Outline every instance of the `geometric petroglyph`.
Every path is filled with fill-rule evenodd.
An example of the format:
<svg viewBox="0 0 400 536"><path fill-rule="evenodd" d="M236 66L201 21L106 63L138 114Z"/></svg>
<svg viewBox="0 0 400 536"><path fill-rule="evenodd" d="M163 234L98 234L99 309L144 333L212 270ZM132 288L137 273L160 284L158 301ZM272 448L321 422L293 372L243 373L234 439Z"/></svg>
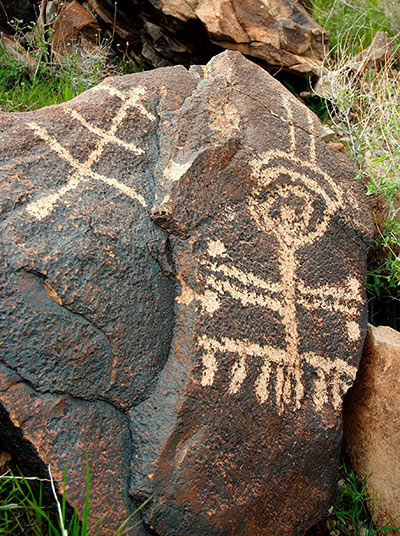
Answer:
<svg viewBox="0 0 400 536"><path fill-rule="evenodd" d="M204 281L204 285L206 289L204 293L196 296L203 309L210 313L217 311L220 307L223 299L227 294L245 306L251 305L268 308L273 311L279 311L281 305L277 295L280 289L279 283L275 283L266 281L251 272L242 270L236 267L230 258L223 243L218 240L208 243L208 258L201 260L201 265L205 267L206 275Z"/></svg>
<svg viewBox="0 0 400 536"><path fill-rule="evenodd" d="M343 191L316 163L315 135L312 115L308 119L310 134L309 158L306 162L296 155L296 137L290 102L284 99L289 129L290 152L275 150L254 157L250 164L256 187L247 200L248 211L256 226L275 239L278 256L278 281L268 281L236 267L224 244L218 240L209 243L206 259L201 261L205 291L200 295L192 293L204 314L213 315L227 298L235 300L243 306L255 306L273 311L278 315L284 332L285 343L282 348L256 344L251 341L225 338L217 339L204 334L198 338L197 345L202 352L203 370L201 383L204 387L213 385L218 369L218 355L233 354L237 356L230 372L229 394L237 393L247 376L252 358L261 358L263 364L255 382L254 389L258 400L264 404L275 391L274 403L280 414L288 404L300 409L304 393L304 373L311 368L315 376L311 396L316 411L322 410L323 405L330 403L339 410L343 394L355 377L356 369L342 360L301 352L298 331L297 307L316 312L320 310L338 313L346 324L348 340L355 341L360 335L358 320L362 302L360 285L356 278L350 277L339 285L327 284L310 287L298 277L299 263L297 256L299 249L321 239L327 230L333 215L343 209L346 197Z"/></svg>
<svg viewBox="0 0 400 536"><path fill-rule="evenodd" d="M131 109L135 109L150 121L155 121L155 116L146 110L140 100L141 96L145 94L144 88L139 86L128 92L124 93L112 87L104 85L92 89L91 91L105 91L112 96L115 96L121 100L121 105L118 111L111 121L107 131L89 123L81 114L65 105L62 110L74 120L98 137L94 148L83 163L76 159L55 137L48 133L46 129L34 122L28 123L28 127L32 129L36 134L45 141L48 147L72 167L73 172L67 183L55 191L27 204L26 209L29 214L40 220L49 215L67 192L76 188L81 182L93 179L104 183L118 190L123 194L140 203L143 207L147 207L147 203L142 195L138 193L131 187L126 185L117 179L93 171L92 166L99 161L107 144L114 144L136 155L144 154L143 150L132 143L128 143L116 136L117 130Z"/></svg>

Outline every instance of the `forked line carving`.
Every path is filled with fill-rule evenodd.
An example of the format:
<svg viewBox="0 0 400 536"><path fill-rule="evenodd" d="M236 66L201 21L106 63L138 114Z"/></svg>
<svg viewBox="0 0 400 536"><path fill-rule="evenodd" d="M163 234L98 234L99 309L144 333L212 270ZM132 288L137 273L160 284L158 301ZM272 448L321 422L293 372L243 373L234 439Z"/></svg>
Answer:
<svg viewBox="0 0 400 536"><path fill-rule="evenodd" d="M105 85L99 85L91 91L105 91L121 100L121 105L118 111L111 121L107 131L89 123L79 112L66 106L63 107L64 112L77 122L99 138L96 143L94 148L83 162L78 160L52 135L44 128L34 122L28 123L28 127L32 129L35 134L43 140L50 149L71 166L73 171L68 181L62 187L27 204L26 209L28 213L39 221L50 215L66 193L77 188L80 183L92 179L102 182L118 190L123 194L136 201L146 209L147 203L143 196L131 187L126 185L114 177L110 177L93 171L92 166L100 160L107 144L115 144L136 155L141 155L145 151L132 143L125 142L116 135L119 128L131 109L136 109L151 122L156 119L154 115L148 112L140 101L145 92L143 87L136 87L126 94L112 87Z"/></svg>

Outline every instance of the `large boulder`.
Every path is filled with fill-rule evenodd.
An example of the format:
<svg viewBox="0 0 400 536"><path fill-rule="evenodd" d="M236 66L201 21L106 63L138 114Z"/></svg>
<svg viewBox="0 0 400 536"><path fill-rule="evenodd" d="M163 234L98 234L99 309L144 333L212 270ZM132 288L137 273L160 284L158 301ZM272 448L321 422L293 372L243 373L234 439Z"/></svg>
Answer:
<svg viewBox="0 0 400 536"><path fill-rule="evenodd" d="M348 394L344 408L344 445L356 473L365 480L367 493L375 500L368 503L377 529L386 525L400 527L400 461L399 457L400 429L400 332L385 326L376 327L369 325L368 332L359 371L354 386ZM389 530L384 533L394 535L399 533Z"/></svg>
<svg viewBox="0 0 400 536"><path fill-rule="evenodd" d="M92 501L91 522L106 512L103 534L110 534L138 504L151 497L143 511L143 525L133 519L131 535L148 528L158 535L298 535L326 513L335 492L342 428L342 396L354 381L366 328L365 298L363 288L366 254L371 237L371 216L352 160L321 142L319 120L270 75L237 52L230 51L188 71L180 65L108 80L67 103L24 114L1 114L2 313L0 401L12 425L59 480L68 462L67 499L78 510L84 504L85 450L91 474Z"/></svg>
<svg viewBox="0 0 400 536"><path fill-rule="evenodd" d="M275 0L267 2L259 0L145 0L140 2L129 0L117 6L110 0L88 0L89 8L97 14L102 23L112 27L113 36L120 34L124 45L131 44L135 52L149 64L156 67L163 65L180 62L188 65L200 60L209 59L211 54L222 48L238 50L266 66L285 69L297 73L318 73L322 65L322 61L329 50L329 33L323 30L312 18L301 4L295 0Z"/></svg>

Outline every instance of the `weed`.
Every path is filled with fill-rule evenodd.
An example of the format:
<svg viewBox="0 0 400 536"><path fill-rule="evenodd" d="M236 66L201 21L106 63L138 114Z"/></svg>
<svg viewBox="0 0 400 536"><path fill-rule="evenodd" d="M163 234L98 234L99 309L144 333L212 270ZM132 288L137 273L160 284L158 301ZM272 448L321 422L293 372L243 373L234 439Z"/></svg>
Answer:
<svg viewBox="0 0 400 536"><path fill-rule="evenodd" d="M101 528L107 512L90 528L88 524L90 508L90 477L88 463L86 459L86 495L82 515L78 519L78 515L67 506L65 492L59 500L49 466L49 479L42 479L35 477L16 476L9 470L0 477L0 536L67 536L97 536ZM127 525L132 519L151 499L151 496L133 512L130 517L123 522L116 531L114 536L125 536L131 528ZM49 504L48 496L45 492L50 487L54 499L53 504ZM63 482L64 489L66 484L67 470L65 470Z"/></svg>
<svg viewBox="0 0 400 536"><path fill-rule="evenodd" d="M338 136L346 145L349 153L359 161L360 171L357 178L363 180L375 211L375 240L373 252L370 256L367 286L371 298L385 298L385 308L394 314L389 313L392 328L400 328L398 299L400 286L400 103L400 74L396 67L396 58L400 53L400 36L392 37L385 59L367 61L353 55L362 40L371 37L359 23L359 15L342 0L331 0L331 13L325 21L340 27L341 17L345 11L347 21L336 35L334 54L326 58L322 76L315 89L317 95L329 102L328 111L330 124ZM365 5L368 17L374 16L374 28L384 28L383 20L389 25L389 7L392 13L391 28L400 23L400 4L372 2L368 0L353 0L352 7ZM375 15L379 10L380 16Z"/></svg>
<svg viewBox="0 0 400 536"><path fill-rule="evenodd" d="M342 476L338 486L338 493L334 504L331 509L330 515L327 521L327 526L330 531L330 534L338 536L374 536L378 533L382 534L388 531L400 531L400 527L395 527L388 524L377 529L374 528L370 510L373 510L373 499L369 497L366 491L366 481L358 478L350 468L343 462L342 471Z"/></svg>

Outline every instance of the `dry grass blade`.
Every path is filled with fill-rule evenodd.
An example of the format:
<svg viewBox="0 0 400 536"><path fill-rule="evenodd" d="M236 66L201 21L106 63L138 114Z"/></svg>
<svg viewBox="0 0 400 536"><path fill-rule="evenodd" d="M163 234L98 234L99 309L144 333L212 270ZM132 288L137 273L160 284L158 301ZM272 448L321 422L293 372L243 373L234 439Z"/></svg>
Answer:
<svg viewBox="0 0 400 536"><path fill-rule="evenodd" d="M326 58L322 76L314 89L317 94L331 102L330 121L336 133L346 144L350 153L360 162L360 175L367 185L367 192L371 197L375 213L376 237L378 246L373 268L392 288L400 286L400 96L400 73L397 69L400 47L393 46L399 36L387 41L380 34L367 50L354 57L350 53L346 42L338 44L334 55ZM379 289L375 288L375 293L379 293ZM379 278L376 284L380 285Z"/></svg>
<svg viewBox="0 0 400 536"><path fill-rule="evenodd" d="M68 533L64 525L64 517L63 515L61 506L56 492L53 478L50 465L48 465L48 470L50 479L50 483L53 495L56 503L59 523L60 524L61 536L68 536Z"/></svg>

